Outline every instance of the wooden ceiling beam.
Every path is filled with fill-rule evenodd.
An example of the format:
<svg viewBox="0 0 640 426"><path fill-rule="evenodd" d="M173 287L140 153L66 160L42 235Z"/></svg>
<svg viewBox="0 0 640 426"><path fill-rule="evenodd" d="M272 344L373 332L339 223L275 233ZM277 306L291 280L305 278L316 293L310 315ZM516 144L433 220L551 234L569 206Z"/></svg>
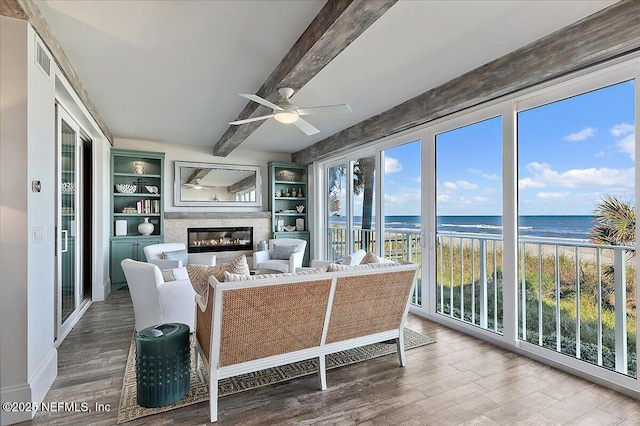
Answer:
<svg viewBox="0 0 640 426"><path fill-rule="evenodd" d="M622 1L571 25L566 27L417 96L405 102L343 130L293 154L292 161L303 165L344 152L480 104L618 57L640 49L640 1Z"/></svg>
<svg viewBox="0 0 640 426"><path fill-rule="evenodd" d="M329 0L305 31L255 94L276 104L281 98L277 90L282 87L290 87L297 92L352 42L391 7L398 0ZM265 122L257 121L238 126L231 125L212 150L215 156L227 156ZM273 110L253 102L249 102L235 119L239 120L271 114Z"/></svg>
<svg viewBox="0 0 640 426"><path fill-rule="evenodd" d="M27 16L25 12L18 2L18 0L2 0L0 3L0 16L5 16L9 17L23 20L27 20Z"/></svg>

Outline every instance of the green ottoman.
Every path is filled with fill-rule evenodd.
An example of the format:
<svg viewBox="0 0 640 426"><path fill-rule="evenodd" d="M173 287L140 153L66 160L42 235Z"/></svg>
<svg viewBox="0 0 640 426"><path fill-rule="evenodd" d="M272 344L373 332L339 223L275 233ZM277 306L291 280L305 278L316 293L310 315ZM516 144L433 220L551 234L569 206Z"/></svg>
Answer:
<svg viewBox="0 0 640 426"><path fill-rule="evenodd" d="M189 325L177 323L167 323L146 328L136 333L136 366L137 400L138 405L149 408L165 406L183 399L189 391L190 381L190 354Z"/></svg>

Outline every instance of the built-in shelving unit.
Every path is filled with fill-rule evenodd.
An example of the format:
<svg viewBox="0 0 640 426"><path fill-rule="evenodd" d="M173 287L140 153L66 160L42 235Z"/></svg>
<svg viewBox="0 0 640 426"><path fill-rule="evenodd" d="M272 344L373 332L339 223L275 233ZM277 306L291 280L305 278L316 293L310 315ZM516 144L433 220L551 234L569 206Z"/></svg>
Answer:
<svg viewBox="0 0 640 426"><path fill-rule="evenodd" d="M164 206L163 201L165 190L163 183L164 159L164 153L113 149L111 153L111 220L112 230L110 239L111 245L111 278L112 288L117 288L127 283L120 265L121 261L126 258L145 261L143 250L146 245L162 243L164 226L163 219ZM145 218L155 227L150 235L141 235L138 229L138 225L144 222ZM129 185L133 192L123 192L117 189L119 185ZM116 221L126 221L126 227L117 229Z"/></svg>
<svg viewBox="0 0 640 426"><path fill-rule="evenodd" d="M272 217L272 228L273 238L294 238L307 240L307 245L303 265L307 267L309 263L310 241L310 233L308 229L307 176L307 167L292 163L272 162L269 165L269 207Z"/></svg>

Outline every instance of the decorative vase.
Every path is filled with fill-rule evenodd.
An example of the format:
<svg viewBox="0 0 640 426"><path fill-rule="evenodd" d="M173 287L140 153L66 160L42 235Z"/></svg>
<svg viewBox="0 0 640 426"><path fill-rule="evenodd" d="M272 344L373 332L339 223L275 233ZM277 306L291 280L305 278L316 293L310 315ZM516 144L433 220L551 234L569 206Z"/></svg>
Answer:
<svg viewBox="0 0 640 426"><path fill-rule="evenodd" d="M136 174L144 174L144 164L139 162L137 162L133 164L134 172Z"/></svg>
<svg viewBox="0 0 640 426"><path fill-rule="evenodd" d="M268 245L266 241L263 240L259 242L257 248L258 251L263 251L268 249Z"/></svg>
<svg viewBox="0 0 640 426"><path fill-rule="evenodd" d="M146 236L151 235L151 234L154 230L154 226L153 224L149 222L149 218L144 218L144 222L139 224L138 226L138 230L140 234Z"/></svg>

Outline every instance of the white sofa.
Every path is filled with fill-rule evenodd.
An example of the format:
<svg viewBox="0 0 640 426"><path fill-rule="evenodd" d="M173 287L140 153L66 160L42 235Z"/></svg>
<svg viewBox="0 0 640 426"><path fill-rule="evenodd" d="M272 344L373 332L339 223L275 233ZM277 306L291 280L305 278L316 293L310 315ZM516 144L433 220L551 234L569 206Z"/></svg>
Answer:
<svg viewBox="0 0 640 426"><path fill-rule="evenodd" d="M241 281L220 283L214 276L210 276L208 296L203 307L197 308L196 344L197 356L201 355L209 373L210 421L217 421L218 393L218 380L225 378L312 358L318 358L320 389L326 389L325 355L377 342L396 339L400 366L406 365L403 335L412 290L419 266L412 263L405 264L361 265L352 270L314 273L309 271L270 278L238 277ZM350 267L337 265L341 269Z"/></svg>
<svg viewBox="0 0 640 426"><path fill-rule="evenodd" d="M253 268L257 270L260 269L269 269L284 272L295 272L297 268L302 267L303 260L307 241L299 239L284 239L270 239L268 245L268 249L254 252L253 257ZM277 257L278 249L282 247L291 247L294 251L286 258Z"/></svg>
<svg viewBox="0 0 640 426"><path fill-rule="evenodd" d="M135 324L136 331L162 323L181 323L189 325L191 330L195 330L195 292L191 283L188 279L165 282L158 266L150 263L141 262L130 259L124 259L121 263L127 282L134 308Z"/></svg>
<svg viewBox="0 0 640 426"><path fill-rule="evenodd" d="M163 255L164 253L175 252L186 250L185 244L181 243L164 243L162 244L156 244L148 245L143 248L147 262L157 265L162 270L176 268L180 268L189 264L198 264L211 266L215 266L216 262L216 256L211 253L186 253L186 263L180 260L174 259L165 259Z"/></svg>

